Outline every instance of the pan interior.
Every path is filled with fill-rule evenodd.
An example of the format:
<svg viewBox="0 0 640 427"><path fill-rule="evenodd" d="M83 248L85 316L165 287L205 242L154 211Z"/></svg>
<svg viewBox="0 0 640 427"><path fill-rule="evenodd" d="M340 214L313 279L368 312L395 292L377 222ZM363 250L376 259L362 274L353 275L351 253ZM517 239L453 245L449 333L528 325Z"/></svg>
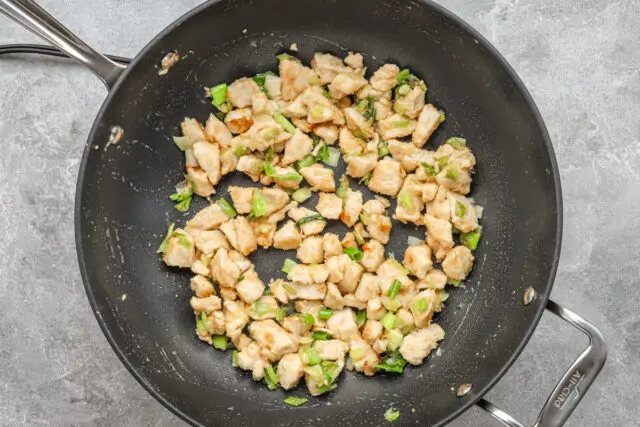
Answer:
<svg viewBox="0 0 640 427"><path fill-rule="evenodd" d="M380 424L386 408L398 407L404 420L436 425L452 418L482 395L500 376L523 347L538 320L551 288L559 245L559 182L548 136L533 105L520 82L493 49L439 7L422 2L361 0L308 2L257 0L208 3L163 33L143 51L105 102L89 139L79 180L77 207L79 259L87 290L96 315L115 350L135 376L163 403L190 422L211 425L287 424L317 425L320 420L355 425ZM317 50L343 56L350 50L362 52L370 72L387 61L409 68L427 82L428 101L445 110L447 119L425 148L433 149L452 136L464 136L478 159L472 196L484 209L482 242L476 254L475 268L464 286L452 290L446 309L435 319L447 331L438 356L432 355L423 366L408 369L403 376L378 375L373 380L354 373L344 373L337 390L294 410L283 404L284 391L271 392L231 365L231 354L214 351L195 337L193 315L189 306L189 273L166 268L155 251L169 224L183 225L188 217L176 211L168 197L182 178L184 159L170 138L179 134L179 124L185 116L206 120L213 108L204 97L204 87L277 68L276 56L294 43L300 48L298 54L306 63ZM279 276L283 259L293 254L262 249L250 256L263 280ZM395 223L387 250L402 259L409 234L424 238L424 230ZM166 77L157 75L159 60L170 50L177 50L182 58ZM225 177L217 193L225 196L228 185L244 185L249 182L238 173ZM124 139L116 146L104 147L114 124L124 128ZM526 308L521 302L524 290L532 285L540 296ZM450 389L464 383L473 383L473 392L461 399ZM193 203L191 214L208 203L202 200ZM294 395L307 394L301 387ZM342 163L336 176L345 171Z"/></svg>

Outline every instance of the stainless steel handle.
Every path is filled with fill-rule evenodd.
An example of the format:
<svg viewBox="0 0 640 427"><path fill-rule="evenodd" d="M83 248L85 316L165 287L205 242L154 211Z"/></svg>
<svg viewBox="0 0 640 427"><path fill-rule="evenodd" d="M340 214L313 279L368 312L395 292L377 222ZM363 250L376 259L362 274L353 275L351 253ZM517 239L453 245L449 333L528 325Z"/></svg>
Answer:
<svg viewBox="0 0 640 427"><path fill-rule="evenodd" d="M37 35L53 44L88 68L101 79L108 89L112 88L125 67L109 59L86 44L32 0L0 0L0 12L4 14Z"/></svg>
<svg viewBox="0 0 640 427"><path fill-rule="evenodd" d="M604 365L607 355L607 349L602 335L595 327L573 312L550 300L545 308L581 331L589 338L589 345L565 373L550 395L540 413L534 427L552 427L561 426L565 423L595 379ZM480 399L478 405L504 424L510 427L525 427L508 414L484 399Z"/></svg>

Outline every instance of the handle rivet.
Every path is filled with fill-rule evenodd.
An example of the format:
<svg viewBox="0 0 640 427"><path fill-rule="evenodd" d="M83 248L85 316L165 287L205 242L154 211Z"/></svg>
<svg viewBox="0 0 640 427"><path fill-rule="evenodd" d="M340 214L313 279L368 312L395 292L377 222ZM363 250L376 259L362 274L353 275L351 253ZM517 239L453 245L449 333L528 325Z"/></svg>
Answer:
<svg viewBox="0 0 640 427"><path fill-rule="evenodd" d="M525 291L523 295L523 303L525 306L530 304L533 300L535 297L536 293L533 287L528 287Z"/></svg>
<svg viewBox="0 0 640 427"><path fill-rule="evenodd" d="M466 384L461 384L458 388L456 393L458 397L460 397L464 396L470 392L472 388L472 384L470 383L464 383Z"/></svg>

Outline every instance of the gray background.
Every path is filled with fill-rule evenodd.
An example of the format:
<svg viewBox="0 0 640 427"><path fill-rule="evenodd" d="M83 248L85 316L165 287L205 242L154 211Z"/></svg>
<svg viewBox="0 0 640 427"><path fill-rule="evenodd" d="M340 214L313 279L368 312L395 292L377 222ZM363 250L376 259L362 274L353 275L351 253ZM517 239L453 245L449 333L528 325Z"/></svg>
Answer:
<svg viewBox="0 0 640 427"><path fill-rule="evenodd" d="M567 425L574 426L638 426L638 380L640 376L639 258L640 162L640 14L638 1L564 0L549 2L534 0L442 0L442 4L474 26L502 52L528 86L549 128L560 167L564 196L564 243L553 298L599 326L609 345L609 358L603 371ZM93 119L106 93L97 79L80 67L56 59L0 58L0 195L0 231L4 247L0 254L0 425L184 425L144 391L117 360L99 329L85 296L76 263L73 226L74 189L82 150ZM195 0L160 1L156 0L44 0L40 3L99 50L133 57L157 32L200 2ZM587 344L583 336L547 313L518 361L487 397L523 422L532 423L555 382ZM0 16L0 43L33 42L38 40L19 27ZM474 407L450 425L459 426L493 426L498 424Z"/></svg>

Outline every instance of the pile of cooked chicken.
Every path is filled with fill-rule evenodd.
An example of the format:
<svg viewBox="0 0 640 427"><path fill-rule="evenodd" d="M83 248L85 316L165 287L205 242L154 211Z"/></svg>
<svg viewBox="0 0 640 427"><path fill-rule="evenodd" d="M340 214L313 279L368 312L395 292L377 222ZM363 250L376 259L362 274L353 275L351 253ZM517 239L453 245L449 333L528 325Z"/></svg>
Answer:
<svg viewBox="0 0 640 427"><path fill-rule="evenodd" d="M444 113L425 101L427 88L423 80L393 64L384 64L367 79L362 55L352 52L343 60L330 54L316 53L309 68L294 56L279 55L279 75L269 72L211 88L212 103L218 108L203 125L189 117L181 124L183 136L174 138L186 156L186 180L183 189L209 199L223 176L237 170L260 185L249 187L229 186L230 203L222 197L198 212L180 230L171 227L160 249L166 265L191 269L192 308L196 317L196 332L199 339L223 351L234 345L233 366L250 371L256 381L264 380L270 388L292 389L304 378L310 393L315 396L332 390L344 366L370 376L379 371L401 373L407 364L420 365L446 334L431 318L443 309L446 284L459 285L471 271L480 234L481 209L468 196L475 159L463 138L451 138L434 151L422 148L445 118ZM266 286L247 257L260 247L297 251L297 261L286 259L283 278L272 278ZM384 254L392 228L392 219L426 227L426 238L410 241L401 263ZM350 230L343 236L322 232L329 221L342 221ZM376 196L365 201L362 192L352 188L349 177L368 187ZM336 177L333 170L341 156L346 164L346 176ZM301 206L314 191L318 193L315 210ZM397 199L393 215L389 198Z"/></svg>

